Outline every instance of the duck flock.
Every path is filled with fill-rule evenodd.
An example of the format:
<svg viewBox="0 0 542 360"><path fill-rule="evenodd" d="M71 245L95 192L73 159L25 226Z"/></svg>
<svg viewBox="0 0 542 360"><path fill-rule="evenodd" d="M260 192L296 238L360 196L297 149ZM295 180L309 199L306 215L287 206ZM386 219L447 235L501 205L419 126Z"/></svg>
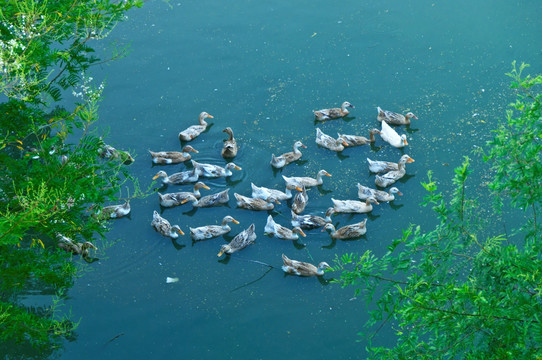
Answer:
<svg viewBox="0 0 542 360"><path fill-rule="evenodd" d="M390 187L406 174L406 164L415 161L409 155L402 155L397 162L367 159L369 169L372 173L376 173L375 184L377 188L390 188L386 191L358 184L358 200L340 200L332 198L332 204L326 211L324 217L303 213L308 201L307 189L321 185L325 177L332 176L325 170L318 171L315 178L307 177L287 177L283 175L284 183L284 190L261 187L251 183L252 190L251 197L235 193L237 207L255 211L269 211L282 201L290 202L291 227L279 224L269 214L264 230L266 234L287 240L298 240L300 236L306 237L305 231L318 228L328 232L333 239L354 239L366 234L366 219L360 222L347 225L338 229L332 224L331 216L335 213L369 213L380 202L389 202L394 200L396 195L403 195L396 187ZM229 189L201 197L200 189L211 190L204 182L205 178L231 177L234 170L242 170L232 160L237 156L238 146L231 127L222 130L229 136L225 141L220 155L228 162L224 167L198 162L191 158L191 154L199 152L191 146L186 144L180 151L149 151L154 164L176 164L191 161L192 169L168 175L164 170L159 170L152 180L160 178L164 185L193 184L193 192L182 192L158 193L159 202L162 207L173 207L189 203L198 208L217 206L229 202ZM320 128L316 128L316 144L331 151L340 152L346 147L367 145L375 142L375 135L380 135L383 140L398 149L408 145L406 135L399 135L392 126L409 125L411 120L418 118L411 112L404 115L378 108L377 120L381 123L381 129L371 129L368 138L358 135L338 134L338 138L327 135ZM220 225L211 225L189 228L190 235L194 242L219 237L231 231L230 223L239 224L237 220L229 215L223 218ZM310 263L290 259L282 253L283 264L282 268L285 272L301 276L323 275L325 269L330 267L325 261L316 266ZM255 223L239 233L227 244L221 245L218 255L229 254L239 251L254 243L256 236ZM154 229L164 236L174 239L185 234L178 225L173 225L155 210L151 224ZM302 149L307 147L300 141L293 143L293 151L277 156L271 155L270 166L279 169L302 158ZM321 109L313 112L317 122L340 119L350 114L348 108L355 107L345 100L339 108ZM206 112L199 114L199 124L193 125L179 133L179 140L185 144L193 140L206 130L208 125L205 119L214 117ZM129 204L125 204L107 207L108 217L115 218L129 214Z"/></svg>
<svg viewBox="0 0 542 360"><path fill-rule="evenodd" d="M332 176L325 170L319 170L315 177L284 177L284 191L258 186L251 182L251 197L234 193L238 207L254 211L269 211L282 201L290 202L291 227L278 224L269 214L264 230L266 234L282 239L294 241L306 236L304 230L321 229L328 232L333 239L355 239L366 234L366 220L336 229L330 217L335 213L367 213L373 210L373 204L393 201L396 195L403 194L395 187L389 187L406 175L406 164L415 162L409 155L403 154L397 162L367 159L369 171L376 174L375 181L376 187L389 190L381 190L358 184L358 200L340 200L332 198L332 205L326 211L324 217L303 213L308 201L307 189L321 185L325 176ZM222 130L229 136L224 142L221 154L228 163L223 167L211 164L199 163L191 158L191 153L199 153L192 146L186 145L180 151L168 151L150 152L153 163L163 165L176 164L191 161L192 169L169 175L162 169L152 179L162 178L163 185L174 185L193 184L193 192L158 193L160 206L168 208L190 203L197 208L218 206L229 202L229 189L201 197L200 189L211 190L202 180L209 178L229 177L233 174L232 170L242 170L232 161L236 156L239 148L231 127ZM341 152L347 147L367 145L375 142L375 135L379 135L387 143L396 148L402 148L408 145L406 135L399 135L392 126L409 125L412 119L418 119L411 111L404 115L377 107L377 119L381 124L381 129L371 129L368 138L358 135L338 134L338 139L328 135L317 127L315 142L320 146L334 152ZM230 223L239 224L237 220L228 215L222 219L221 225L207 225L188 229L194 242L215 238L231 232ZM288 273L301 276L321 276L330 265L322 261L318 266L305 262L290 259L282 253L283 264L282 269ZM256 236L254 223L238 234L228 243L221 246L218 256L237 252L254 243ZM155 210L151 224L155 230L164 236L174 239L185 234L178 225L173 225ZM270 167L280 169L302 158L301 148L307 148L300 140L293 143L293 151L277 156L271 155ZM89 249L97 249L91 242L80 244L58 233L58 246L68 252L83 256L88 262ZM317 122L340 119L348 115L353 105L346 101L338 108L321 109L313 112ZM181 143L190 142L206 130L208 125L205 119L214 117L206 112L199 114L199 124L192 125L178 134ZM125 216L130 213L130 204L128 200L123 204L104 207L96 216L103 219L111 219ZM121 159L127 164L133 162L133 158L127 153L104 144L104 150L99 155L105 158Z"/></svg>

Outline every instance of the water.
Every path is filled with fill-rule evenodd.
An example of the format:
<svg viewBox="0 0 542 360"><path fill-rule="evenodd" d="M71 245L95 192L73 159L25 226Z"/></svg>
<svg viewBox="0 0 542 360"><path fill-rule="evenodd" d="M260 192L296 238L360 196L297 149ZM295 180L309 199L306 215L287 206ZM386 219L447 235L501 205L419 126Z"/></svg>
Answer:
<svg viewBox="0 0 542 360"><path fill-rule="evenodd" d="M198 161L224 165L220 153L225 127L231 126L241 148L234 162L244 169L230 178L205 181L213 190L203 190L203 195L231 187L229 206L192 211L190 205L164 210L161 214L188 233L188 227L216 223L228 213L240 221L226 237L193 244L187 234L175 242L160 236L150 226L153 210L160 210L156 195L132 201L132 216L114 221L109 237L111 246L97 253L101 260L92 264L69 292L68 306L75 318L82 317L75 341L66 343L62 359L112 359L151 358L214 359L221 358L272 359L291 356L301 359L328 358L364 358L366 342L357 335L368 316L364 301L353 298L353 288L342 289L328 281L340 274L326 273L322 279L285 276L280 269L282 252L297 260L331 262L337 254L370 250L381 255L411 222L429 230L436 220L419 204L425 194L419 182L426 180L426 171L433 170L443 192L449 192L453 168L491 137L489 132L513 97L504 74L513 60L533 63L532 73L540 72L542 9L537 1L466 1L444 2L416 1L239 1L232 3L210 0L177 2L147 2L143 8L130 12L128 21L118 26L107 41L130 43L130 56L94 69L95 81L106 80L105 98L101 108L100 130L109 132L109 142L117 148L129 150L137 157L130 169L145 189L160 168L170 173L186 169L186 165L152 166L147 150L180 150L177 132L193 124L202 110L214 115L210 129L190 144L201 152L193 157ZM250 184L284 189L282 176L314 176L320 168L332 173L320 189L311 189L306 213L324 214L332 199L356 199L356 182L374 187L374 175L369 175L366 159L398 160L403 151L387 146L377 137L376 145L346 149L341 157L314 144L316 126L333 136L338 132L368 136L369 130L376 126L376 106L400 112L412 111L419 117L409 128L399 127L397 131L407 133L410 144L404 151L417 161L407 166L407 176L396 185L405 194L393 204L381 204L369 215L367 235L356 241L331 241L326 233L310 230L303 247L262 234L268 212L252 212L236 208L233 192L250 196ZM220 259L216 257L221 244L254 222L258 237L255 244L233 256ZM357 106L347 119L315 124L311 110L337 106L345 99ZM275 172L269 165L271 155L289 151L296 139L306 143L302 161ZM469 192L484 195L484 171L477 171ZM273 213L277 222L289 226L290 212L284 203ZM362 220L366 215L336 215L333 222L340 226ZM377 344L385 343L392 331L384 326ZM170 186L161 192L187 190L192 186ZM178 283L166 284L167 276L180 278Z"/></svg>

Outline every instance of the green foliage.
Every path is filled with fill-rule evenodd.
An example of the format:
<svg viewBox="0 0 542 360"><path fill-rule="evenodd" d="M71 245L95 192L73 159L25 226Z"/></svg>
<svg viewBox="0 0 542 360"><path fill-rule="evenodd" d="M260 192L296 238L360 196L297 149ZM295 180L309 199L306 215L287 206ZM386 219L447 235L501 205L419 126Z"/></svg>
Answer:
<svg viewBox="0 0 542 360"><path fill-rule="evenodd" d="M496 192L508 196L516 207L531 210L533 215L532 220L526 229L533 239L540 235L540 231L537 225L537 211L542 200L542 111L541 107L542 93L534 91L542 84L542 75L532 77L528 75L524 78L522 74L528 65L522 63L518 69L514 61L512 71L506 75L513 79L512 88L517 90L517 97L515 102L510 105L511 109L506 112L507 121L496 130L494 139L489 143L490 147L486 160L490 162L495 175L494 179L489 186Z"/></svg>
<svg viewBox="0 0 542 360"><path fill-rule="evenodd" d="M54 297L52 305L39 308L29 306L24 303L25 295L39 293L49 295L61 294L71 285L78 269L71 256L57 247L57 236L61 234L77 240L103 236L107 230L105 221L93 216L106 203L119 201L121 187L130 184L135 187L135 196L142 196L135 180L122 164L132 157L121 150L117 159L105 160L98 155L105 144L92 127L98 118L100 100L104 84L94 85L91 77L86 75L92 65L100 62L89 41L104 39L131 7L142 5L140 0L5 0L0 8L0 89L6 100L0 104L0 238L0 340L12 343L29 344L39 349L52 348L61 338L70 338L76 325L68 319L57 316L61 296ZM73 109L62 108L58 104L63 94L71 94L77 98Z"/></svg>
<svg viewBox="0 0 542 360"><path fill-rule="evenodd" d="M481 212L476 200L467 191L470 171L470 160L466 157L461 167L456 168L453 180L454 190L447 201L439 191L430 171L427 182L421 183L428 192L422 205L432 207L440 222L432 231L422 232L419 226L412 225L404 231L401 238L393 241L384 257L377 257L369 251L361 255L347 254L336 258L334 270L341 271L341 277L336 281L343 286L353 286L356 294L364 297L373 310L367 323L367 338L371 341L386 324L396 333L396 345L389 348L368 346L371 358L394 359L425 359L448 358L482 359L533 359L542 357L541 291L542 279L539 232L536 226L536 209L540 204L540 100L540 95L534 92L534 86L542 83L542 77L522 78L523 64L518 71L514 65L511 75L515 80L513 87L520 90L514 109L520 113L516 119L508 111L506 124L500 126L491 142L487 159L495 173L491 186L498 198L510 200L514 206L532 208L532 217L524 243L513 243L489 226L487 212Z"/></svg>

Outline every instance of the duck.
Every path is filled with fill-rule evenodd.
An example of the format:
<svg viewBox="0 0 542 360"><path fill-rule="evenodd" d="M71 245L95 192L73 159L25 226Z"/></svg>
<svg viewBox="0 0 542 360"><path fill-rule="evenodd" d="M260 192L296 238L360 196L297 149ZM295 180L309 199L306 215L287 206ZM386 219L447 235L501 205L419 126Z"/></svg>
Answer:
<svg viewBox="0 0 542 360"><path fill-rule="evenodd" d="M295 227L291 230L286 227L276 223L270 214L267 219L267 222L265 226L264 231L266 234L273 235L278 238L286 240L298 240L300 235L304 237L307 236L300 227Z"/></svg>
<svg viewBox="0 0 542 360"><path fill-rule="evenodd" d="M324 133L318 128L316 128L316 138L315 140L317 144L331 151L340 152L344 150L345 146L349 146L344 140L340 138L336 139Z"/></svg>
<svg viewBox="0 0 542 360"><path fill-rule="evenodd" d="M383 140L393 146L397 148L401 148L408 145L407 139L405 134L399 135L394 129L389 126L387 122L383 121L381 130L380 135Z"/></svg>
<svg viewBox="0 0 542 360"><path fill-rule="evenodd" d="M187 145L183 147L182 152L174 151L166 151L154 152L149 150L152 160L153 164L175 164L183 162L191 159L191 153L198 153L198 151L191 146Z"/></svg>
<svg viewBox="0 0 542 360"><path fill-rule="evenodd" d="M123 164L128 165L134 162L135 160L128 151L118 150L112 146L102 142L102 146L98 150L98 155L102 158L110 160L120 160ZM101 137L100 140L101 142Z"/></svg>
<svg viewBox="0 0 542 360"><path fill-rule="evenodd" d="M202 197L203 198L197 199L193 194L188 194L186 199L181 203L183 204L189 201L192 201L192 206L202 208L207 207L211 207L216 206L227 203L229 200L229 188L228 188L220 192Z"/></svg>
<svg viewBox="0 0 542 360"><path fill-rule="evenodd" d="M198 227L194 228L190 227L190 235L194 241L198 241L205 240L217 237L227 233L232 230L228 224L232 222L235 224L239 224L239 222L231 216L227 214L222 220L221 225L210 225Z"/></svg>
<svg viewBox="0 0 542 360"><path fill-rule="evenodd" d="M367 217L363 221L336 229L334 225L330 223L324 225L324 229L321 231L327 231L333 239L341 239L343 240L356 238L366 234L366 227Z"/></svg>
<svg viewBox="0 0 542 360"><path fill-rule="evenodd" d="M200 177L201 176L210 178L223 177L228 177L233 175L232 170L234 169L239 170L243 169L232 162L228 163L224 168L220 166L211 164L205 164L199 163L194 160L191 160L193 167Z"/></svg>
<svg viewBox="0 0 542 360"><path fill-rule="evenodd" d="M369 133L370 137L368 140L366 137L356 135L352 135L342 134L338 133L338 138L345 142L349 147L354 146L359 146L374 143L376 139L375 138L375 134L380 134L380 130L376 129L372 129Z"/></svg>
<svg viewBox="0 0 542 360"><path fill-rule="evenodd" d="M151 179L155 180L159 177L163 177L162 182L164 184L180 184L193 183L198 181L199 177L198 173L194 169L185 171L172 174L172 175L168 176L166 172L161 170Z"/></svg>
<svg viewBox="0 0 542 360"><path fill-rule="evenodd" d="M305 262L294 260L289 259L286 255L282 254L282 258L283 262L282 270L286 273L304 277L315 276L322 276L325 269L330 269L331 267L325 262L320 262L317 267L312 264Z"/></svg>
<svg viewBox="0 0 542 360"><path fill-rule="evenodd" d="M409 155L405 154L401 156L401 157L397 163L385 161L381 161L373 160L367 158L369 165L369 171L373 173L383 173L399 169L400 164L411 163L415 161Z"/></svg>
<svg viewBox="0 0 542 360"><path fill-rule="evenodd" d="M122 217L127 215L130 213L131 209L129 201L125 201L124 204L118 205L113 205L107 206L102 208L98 215L98 218L103 219L113 219Z"/></svg>
<svg viewBox="0 0 542 360"><path fill-rule="evenodd" d="M319 121L323 121L333 119L341 118L349 114L349 110L346 108L355 108L350 102L346 101L342 103L340 108L334 108L317 110L313 110L314 116L315 114L315 119Z"/></svg>
<svg viewBox="0 0 542 360"><path fill-rule="evenodd" d="M206 130L208 123L204 120L207 118L215 118L206 112L201 112L199 116L199 125L193 125L182 131L177 135L181 141L190 141L199 136L202 132Z"/></svg>
<svg viewBox="0 0 542 360"><path fill-rule="evenodd" d="M380 190L373 189L362 185L359 183L357 184L358 190L358 195L359 199L363 201L370 197L374 197L377 201L382 202L389 202L395 199L395 194L402 196L402 194L397 187L390 188L388 192Z"/></svg>
<svg viewBox="0 0 542 360"><path fill-rule="evenodd" d="M90 253L90 249L97 250L99 249L90 241L86 241L83 243L73 241L72 239L60 234L57 234L58 241L57 246L67 252L75 255L79 255L85 259L87 258Z"/></svg>
<svg viewBox="0 0 542 360"><path fill-rule="evenodd" d="M334 205L335 212L340 213L365 213L369 212L373 210L373 204L379 204L377 200L373 197L369 197L363 202L355 200L341 200L331 199Z"/></svg>
<svg viewBox="0 0 542 360"><path fill-rule="evenodd" d="M401 167L397 170L390 171L382 175L376 175L375 180L375 184L380 187L384 188L389 186L392 185L403 177L406 173L406 168L403 166L399 166Z"/></svg>
<svg viewBox="0 0 542 360"><path fill-rule="evenodd" d="M238 251L243 249L254 242L257 236L255 233L255 226L253 222L249 227L238 234L233 238L229 244L225 244L221 246L219 253L216 255L219 257L225 253L227 254L231 254Z"/></svg>
<svg viewBox="0 0 542 360"><path fill-rule="evenodd" d="M177 206L183 204L188 195L193 195L198 200L201 196L199 189L203 188L209 190L211 189L207 185L200 181L199 181L194 185L192 193L188 192L182 192L168 193L164 194L158 193L160 205L163 207L172 207Z"/></svg>
<svg viewBox="0 0 542 360"><path fill-rule="evenodd" d="M229 135L229 138L225 140L224 141L223 147L221 153L222 157L226 159L230 159L234 158L237 154L238 150L238 146L236 141L234 137L232 129L228 126L227 128L222 131L226 133Z"/></svg>
<svg viewBox="0 0 542 360"><path fill-rule="evenodd" d="M404 115L394 112L386 110L383 110L379 107L377 107L378 114L376 119L381 122L384 121L389 124L398 125L408 125L411 123L411 119L418 119L412 112L408 112L408 113Z"/></svg>
<svg viewBox="0 0 542 360"><path fill-rule="evenodd" d="M280 191L281 190L272 189L264 187L259 187L251 183L252 193L252 197L261 199L266 200L270 197L278 201L291 199L293 197L292 190L302 191L303 189L294 184L286 184L286 188L284 192Z"/></svg>
<svg viewBox="0 0 542 360"><path fill-rule="evenodd" d="M287 177L283 175L282 176L286 183L287 184L292 184L297 186L301 188L304 186L308 188L321 185L323 184L323 180L322 176L326 176L330 177L333 176L326 171L322 169L317 174L316 178L304 177Z"/></svg>
<svg viewBox="0 0 542 360"><path fill-rule="evenodd" d="M298 215L303 212L309 200L305 185L301 187L302 191L299 192L295 195L293 200L291 209Z"/></svg>
<svg viewBox="0 0 542 360"><path fill-rule="evenodd" d="M329 207L325 214L325 218L319 216L313 215L300 215L296 214L292 209L291 214L292 218L291 221L291 225L295 227L299 227L303 229L309 229L307 230L318 228L323 226L327 223L331 223L331 216L335 211L333 207Z"/></svg>
<svg viewBox="0 0 542 360"><path fill-rule="evenodd" d="M398 169L390 171L382 175L376 175L375 180L375 184L380 187L384 188L393 184L400 179L405 176L406 172L406 163L415 161L414 160L410 161L406 160L406 161L401 160L398 164Z"/></svg>
<svg viewBox="0 0 542 360"><path fill-rule="evenodd" d="M172 226L168 220L160 216L156 209L153 213L153 219L151 223L154 229L162 235L174 239L178 238L179 234L184 236L184 233L177 224Z"/></svg>
<svg viewBox="0 0 542 360"><path fill-rule="evenodd" d="M233 193L237 201L237 206L245 209L257 211L272 210L275 208L273 202L279 204L281 203L271 197L267 198L269 199L252 198L241 195L237 193Z"/></svg>
<svg viewBox="0 0 542 360"><path fill-rule="evenodd" d="M293 151L285 153L277 157L272 153L272 158L270 163L272 167L278 168L282 168L290 163L300 159L303 156L299 148L307 148L301 141L296 141L293 146Z"/></svg>

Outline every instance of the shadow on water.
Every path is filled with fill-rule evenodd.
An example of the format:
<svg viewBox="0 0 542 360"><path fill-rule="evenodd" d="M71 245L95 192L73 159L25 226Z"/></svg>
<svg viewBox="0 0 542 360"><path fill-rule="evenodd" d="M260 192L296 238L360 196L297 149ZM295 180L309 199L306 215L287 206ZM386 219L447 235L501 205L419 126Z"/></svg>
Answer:
<svg viewBox="0 0 542 360"><path fill-rule="evenodd" d="M171 239L171 242L173 246L176 250L180 250L184 248L185 247L187 246L183 244L179 244L177 240L178 239Z"/></svg>
<svg viewBox="0 0 542 360"><path fill-rule="evenodd" d="M332 241L327 245L320 246L322 247L320 248L327 249L333 249L336 245L337 241L334 237L333 239L330 235L329 239Z"/></svg>
<svg viewBox="0 0 542 360"><path fill-rule="evenodd" d="M396 211L397 210L398 210L404 206L404 204L397 204L393 201L389 203L390 208Z"/></svg>
<svg viewBox="0 0 542 360"><path fill-rule="evenodd" d="M317 189L320 194L321 195L325 195L329 194L333 192L333 190L328 190L324 189L321 185L317 187Z"/></svg>

